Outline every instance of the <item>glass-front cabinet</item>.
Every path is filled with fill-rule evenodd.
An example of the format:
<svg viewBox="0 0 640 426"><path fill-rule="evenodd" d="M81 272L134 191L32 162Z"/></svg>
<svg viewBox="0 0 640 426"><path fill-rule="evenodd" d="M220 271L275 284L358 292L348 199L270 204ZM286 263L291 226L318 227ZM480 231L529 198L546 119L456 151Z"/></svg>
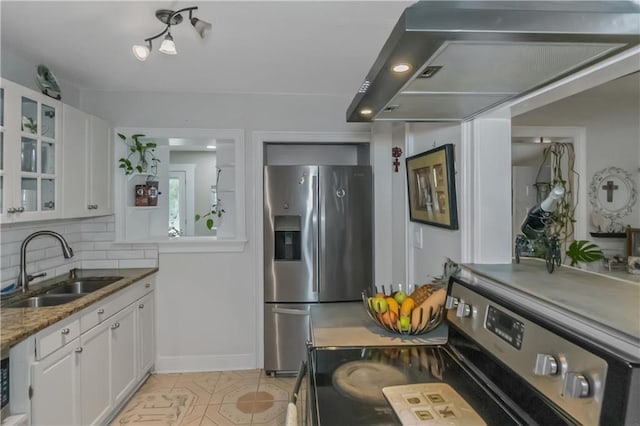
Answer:
<svg viewBox="0 0 640 426"><path fill-rule="evenodd" d="M32 90L3 79L1 83L0 134L0 188L1 194L0 217L3 222L13 222L26 220L49 219L61 217L60 188L62 142L60 136L61 102Z"/></svg>

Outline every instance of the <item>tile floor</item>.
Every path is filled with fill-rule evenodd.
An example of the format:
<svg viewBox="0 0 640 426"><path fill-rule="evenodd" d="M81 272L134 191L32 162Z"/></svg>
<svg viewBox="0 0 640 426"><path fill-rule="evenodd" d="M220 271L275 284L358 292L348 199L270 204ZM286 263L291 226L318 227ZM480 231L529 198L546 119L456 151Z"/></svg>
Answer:
<svg viewBox="0 0 640 426"><path fill-rule="evenodd" d="M295 377L267 377L262 370L232 371L172 374L158 374L150 376L110 425L219 425L285 425L286 410L295 381ZM299 414L304 409L302 405Z"/></svg>

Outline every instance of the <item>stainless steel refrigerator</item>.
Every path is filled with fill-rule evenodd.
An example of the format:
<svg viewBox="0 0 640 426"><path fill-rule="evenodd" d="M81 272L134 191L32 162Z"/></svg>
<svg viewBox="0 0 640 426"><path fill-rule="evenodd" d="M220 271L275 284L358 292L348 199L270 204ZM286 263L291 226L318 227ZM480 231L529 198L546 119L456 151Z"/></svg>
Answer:
<svg viewBox="0 0 640 426"><path fill-rule="evenodd" d="M264 175L264 369L269 372L297 371L301 360L305 359L305 343L309 338L309 309L314 303L355 301L360 300L362 290L372 287L373 279L372 175L370 166L265 166Z"/></svg>

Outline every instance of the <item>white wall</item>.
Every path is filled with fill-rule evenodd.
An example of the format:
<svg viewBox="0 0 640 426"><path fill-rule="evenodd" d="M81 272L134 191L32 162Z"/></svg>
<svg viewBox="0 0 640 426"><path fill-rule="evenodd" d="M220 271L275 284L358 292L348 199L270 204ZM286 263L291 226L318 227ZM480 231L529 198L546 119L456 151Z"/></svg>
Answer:
<svg viewBox="0 0 640 426"><path fill-rule="evenodd" d="M430 282L430 278L442 274L443 266L446 256L456 261L461 261L461 239L460 230L451 230L428 225L416 222L409 222L407 234L409 241L407 242L410 262L410 284L422 284ZM454 144L456 169L460 159L460 149L461 129L459 124L443 123L415 123L408 126L411 140L406 153L407 157L423 152L445 144ZM456 172L456 190L458 201L460 198L460 174ZM422 248L418 248L414 243L416 236L421 233L422 240ZM460 206L457 212L460 216Z"/></svg>
<svg viewBox="0 0 640 426"><path fill-rule="evenodd" d="M263 361L258 353L258 344L262 337L258 329L256 282L258 258L262 254L254 228L256 215L260 215L263 207L255 205L256 191L262 191L254 185L256 173L261 173L262 165L255 162L253 156L252 131L308 131L315 132L369 131L369 124L347 124L344 115L352 94L342 97L326 96L266 95L232 94L134 93L82 92L82 109L113 122L116 127L165 128L240 128L245 130L245 159L246 177L245 213L248 243L240 253L160 253L157 299L159 320L158 325L158 371L205 370L260 367Z"/></svg>

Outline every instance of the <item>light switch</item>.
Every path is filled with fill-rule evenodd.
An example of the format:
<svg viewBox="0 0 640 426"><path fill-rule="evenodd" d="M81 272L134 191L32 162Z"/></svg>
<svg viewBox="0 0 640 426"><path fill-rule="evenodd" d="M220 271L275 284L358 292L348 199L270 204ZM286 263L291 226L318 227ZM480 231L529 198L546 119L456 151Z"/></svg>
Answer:
<svg viewBox="0 0 640 426"><path fill-rule="evenodd" d="M415 248L422 249L423 247L422 228L418 227L420 228L415 229L414 232L413 244Z"/></svg>

